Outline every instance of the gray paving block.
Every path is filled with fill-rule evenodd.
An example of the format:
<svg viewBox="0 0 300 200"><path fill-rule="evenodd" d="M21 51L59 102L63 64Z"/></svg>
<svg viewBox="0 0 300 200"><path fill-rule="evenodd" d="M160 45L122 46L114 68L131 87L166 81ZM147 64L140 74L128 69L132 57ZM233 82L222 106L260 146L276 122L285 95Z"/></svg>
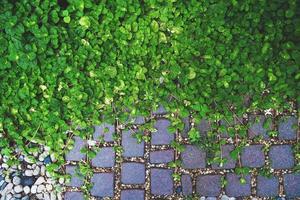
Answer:
<svg viewBox="0 0 300 200"><path fill-rule="evenodd" d="M82 192L66 192L64 195L64 200L84 200L84 196Z"/></svg>
<svg viewBox="0 0 300 200"><path fill-rule="evenodd" d="M114 174L112 173L95 173L91 179L91 181L93 184L93 186L90 192L92 193L90 194L96 197L113 197L114 195Z"/></svg>
<svg viewBox="0 0 300 200"><path fill-rule="evenodd" d="M67 186L76 187L80 187L84 184L83 183L82 177L81 179L76 173L76 170L77 166L75 166L67 165L66 168L66 174L72 175L71 176L70 183L66 184Z"/></svg>
<svg viewBox="0 0 300 200"><path fill-rule="evenodd" d="M113 148L111 147L104 147L100 149L95 158L92 159L92 166L97 167L113 167L115 163L115 153Z"/></svg>
<svg viewBox="0 0 300 200"><path fill-rule="evenodd" d="M161 119L157 120L154 126L157 130L157 132L153 132L151 135L151 144L154 145L170 144L174 139L175 138L175 134L168 131L168 128L171 124L169 120L164 119Z"/></svg>
<svg viewBox="0 0 300 200"><path fill-rule="evenodd" d="M189 123L190 118L188 117L184 118L183 117L182 121L184 124L184 128L181 134L182 137L184 138L188 138L188 132L189 132L191 128L190 121Z"/></svg>
<svg viewBox="0 0 300 200"><path fill-rule="evenodd" d="M195 146L191 145L186 145L185 151L181 153L181 157L183 166L183 168L188 169L206 168L206 153L202 150Z"/></svg>
<svg viewBox="0 0 300 200"><path fill-rule="evenodd" d="M80 138L81 137L75 136L74 139L74 145L73 149L70 150L66 155L66 160L71 161L78 161L82 160L86 158L86 155L80 152L81 149L86 145L85 141Z"/></svg>
<svg viewBox="0 0 300 200"><path fill-rule="evenodd" d="M95 126L95 131L93 135L94 140L99 141L99 137L103 137L105 142L111 142L115 141L113 139L113 135L115 132L115 126L113 124L103 123L101 125L97 126Z"/></svg>
<svg viewBox="0 0 300 200"><path fill-rule="evenodd" d="M150 163L166 163L170 162L174 160L174 150L163 150L159 151L156 151L150 152Z"/></svg>
<svg viewBox="0 0 300 200"><path fill-rule="evenodd" d="M186 174L185 174L181 176L181 181L182 191L183 195L188 196L186 195L191 195L193 191L192 180L191 176Z"/></svg>
<svg viewBox="0 0 300 200"><path fill-rule="evenodd" d="M121 200L144 200L145 193L144 190L134 189L130 189L126 190L122 190L121 193Z"/></svg>
<svg viewBox="0 0 300 200"><path fill-rule="evenodd" d="M284 177L284 187L285 193L288 198L291 198L300 197L300 173L295 173L293 174L285 174Z"/></svg>
<svg viewBox="0 0 300 200"><path fill-rule="evenodd" d="M129 131L123 131L122 134L122 146L124 151L123 152L123 156L126 157L143 157L144 153L144 141L140 142L142 143L137 143L137 139L133 137L134 132L131 130L127 130Z"/></svg>
<svg viewBox="0 0 300 200"><path fill-rule="evenodd" d="M158 105L160 106L156 109L158 110L153 111L153 114L158 115L162 115L167 113L167 112L163 105Z"/></svg>
<svg viewBox="0 0 300 200"><path fill-rule="evenodd" d="M279 139L282 139L293 140L297 138L297 118L295 117L289 117L285 119L281 119L279 123L278 130L279 134L278 135Z"/></svg>
<svg viewBox="0 0 300 200"><path fill-rule="evenodd" d="M212 168L215 169L231 169L235 168L236 164L236 161L231 158L230 153L235 148L234 145L223 145L222 148L222 158L227 160L226 161L223 165L224 166L220 166L220 164L216 163L212 164Z"/></svg>
<svg viewBox="0 0 300 200"><path fill-rule="evenodd" d="M270 147L269 156L269 157L271 164L271 168L276 169L288 169L293 167L295 162L291 145L274 145Z"/></svg>
<svg viewBox="0 0 300 200"><path fill-rule="evenodd" d="M215 197L219 195L221 191L221 175L201 175L197 177L196 182L196 190L198 194L202 196L206 196Z"/></svg>
<svg viewBox="0 0 300 200"><path fill-rule="evenodd" d="M150 172L151 186L151 194L156 195L169 195L173 194L173 180L172 176L173 170L165 169L152 168Z"/></svg>
<svg viewBox="0 0 300 200"><path fill-rule="evenodd" d="M197 130L199 131L201 135L205 136L210 129L210 126L209 121L205 120L207 119L202 119L196 126Z"/></svg>
<svg viewBox="0 0 300 200"><path fill-rule="evenodd" d="M266 117L262 115L250 115L249 120L249 121L251 125L248 130L248 135L251 139L257 136L261 136L265 139L269 139L270 138L267 132L268 132L268 130L264 128L264 124L266 120ZM270 123L269 129L271 128L271 124ZM258 118L258 121L256 121L256 118Z"/></svg>
<svg viewBox="0 0 300 200"><path fill-rule="evenodd" d="M127 163L122 163L121 168L121 182L125 184L144 184L145 182L145 164L139 163L129 162Z"/></svg>
<svg viewBox="0 0 300 200"><path fill-rule="evenodd" d="M279 182L278 177L275 177L273 176L269 178L269 177L258 176L257 179L257 195L260 197L274 197L278 196L279 188Z"/></svg>
<svg viewBox="0 0 300 200"><path fill-rule="evenodd" d="M241 157L241 161L243 166L255 168L256 167L260 167L264 166L265 160L265 158L263 150L263 145L249 145L251 146L247 146L242 150Z"/></svg>
<svg viewBox="0 0 300 200"><path fill-rule="evenodd" d="M134 120L133 124L135 124L140 125L145 123L145 117L141 116L138 116L134 118Z"/></svg>
<svg viewBox="0 0 300 200"><path fill-rule="evenodd" d="M241 176L231 173L230 173L226 175L227 184L225 188L225 191L228 196L235 197L241 197L250 196L251 194L251 187L250 183L251 179L250 175L245 176L246 182L245 184L241 184L240 181Z"/></svg>

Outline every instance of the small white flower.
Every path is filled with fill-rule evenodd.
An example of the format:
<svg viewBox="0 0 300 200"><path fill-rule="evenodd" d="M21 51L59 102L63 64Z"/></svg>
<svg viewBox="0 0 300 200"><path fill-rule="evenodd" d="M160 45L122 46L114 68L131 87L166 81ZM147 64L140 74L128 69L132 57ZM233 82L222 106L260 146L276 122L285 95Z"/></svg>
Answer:
<svg viewBox="0 0 300 200"><path fill-rule="evenodd" d="M97 142L94 140L87 140L88 145L91 146L95 146Z"/></svg>

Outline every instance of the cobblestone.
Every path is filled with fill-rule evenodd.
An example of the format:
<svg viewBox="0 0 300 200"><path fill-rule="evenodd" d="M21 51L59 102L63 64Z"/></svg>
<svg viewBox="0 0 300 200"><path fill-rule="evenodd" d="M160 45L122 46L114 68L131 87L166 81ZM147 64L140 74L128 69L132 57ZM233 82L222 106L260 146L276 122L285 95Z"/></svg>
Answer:
<svg viewBox="0 0 300 200"><path fill-rule="evenodd" d="M300 173L296 173L298 174L285 174L284 177L284 187L286 195L289 198L300 197Z"/></svg>
<svg viewBox="0 0 300 200"><path fill-rule="evenodd" d="M114 195L114 174L112 173L95 173L91 179L91 181L93 184L93 186L90 192L91 192L92 195L98 197L113 197Z"/></svg>
<svg viewBox="0 0 300 200"><path fill-rule="evenodd" d="M94 140L95 140L99 141L99 137L103 137L104 141L107 142L111 142L115 141L113 139L113 135L115 132L115 126L111 124L105 123L102 124L98 126L95 126L95 131L93 136Z"/></svg>
<svg viewBox="0 0 300 200"><path fill-rule="evenodd" d="M250 175L245 176L246 183L245 184L241 184L240 181L241 176L239 176L235 174L230 174L230 173L226 175L227 184L225 188L226 193L228 196L237 197L250 196L251 194L250 176Z"/></svg>
<svg viewBox="0 0 300 200"><path fill-rule="evenodd" d="M267 133L267 129L264 128L264 124L266 120L266 118L265 117L261 115L257 116L255 115L251 115L250 117L250 121L251 125L248 131L249 138L251 138L251 139L257 136L261 136L265 139L269 139L269 137ZM271 128L271 124L270 123L269 129ZM258 121L256 121L257 119L255 118L258 118Z"/></svg>
<svg viewBox="0 0 300 200"><path fill-rule="evenodd" d="M279 188L279 180L276 176L275 178L274 176L269 178L269 177L258 176L257 179L257 195L260 197L274 197L278 196Z"/></svg>
<svg viewBox="0 0 300 200"><path fill-rule="evenodd" d="M224 166L220 166L220 164L216 163L212 164L212 168L215 169L231 169L235 168L236 164L236 161L231 158L230 153L233 149L234 151L234 145L223 145L222 148L222 158L227 160L226 161L223 165Z"/></svg>
<svg viewBox="0 0 300 200"><path fill-rule="evenodd" d="M170 162L174 160L174 150L163 150L161 151L154 151L150 153L150 162L153 163L166 163Z"/></svg>
<svg viewBox="0 0 300 200"><path fill-rule="evenodd" d="M251 146L246 146L243 150L241 156L241 161L243 166L255 168L256 167L260 167L264 166L265 158L264 153L262 149L263 146L261 145L249 145Z"/></svg>
<svg viewBox="0 0 300 200"><path fill-rule="evenodd" d="M283 118L279 123L278 129L279 135L278 134L279 139L293 140L296 139L297 135L297 119L294 117L290 117L286 118Z"/></svg>
<svg viewBox="0 0 300 200"><path fill-rule="evenodd" d="M72 166L68 165L67 167L66 165L66 173L71 175L70 183L67 184L67 186L75 187L79 187L83 185L83 181L78 175L77 177L76 170L77 166Z"/></svg>
<svg viewBox="0 0 300 200"><path fill-rule="evenodd" d="M269 158L270 156L271 167L274 169L288 169L293 167L294 165L294 160L292 148L290 145L275 145L270 147Z"/></svg>
<svg viewBox="0 0 300 200"><path fill-rule="evenodd" d="M122 132L122 146L124 151L123 154L124 157L142 157L144 154L144 141L140 142L142 143L137 143L137 139L133 137L133 131L131 130L127 131Z"/></svg>
<svg viewBox="0 0 300 200"><path fill-rule="evenodd" d="M211 196L209 197L217 196L220 194L221 190L221 176L219 175L202 175L197 177L196 186L196 190L199 195L206 196Z"/></svg>
<svg viewBox="0 0 300 200"><path fill-rule="evenodd" d="M84 197L82 192L66 192L64 196L64 200L84 200Z"/></svg>
<svg viewBox="0 0 300 200"><path fill-rule="evenodd" d="M205 168L206 166L206 153L198 148L198 147L191 145L187 145L185 150L181 155L183 166L186 169L190 169Z"/></svg>
<svg viewBox="0 0 300 200"><path fill-rule="evenodd" d="M173 180L172 175L173 171L168 169L162 169L155 168L151 169L151 176L150 174L151 182L151 193L154 195L171 195L173 192Z"/></svg>
<svg viewBox="0 0 300 200"><path fill-rule="evenodd" d="M189 175L187 175L185 174L181 176L181 180L182 190L183 195L188 196L186 195L191 195L193 191L192 182L191 176Z"/></svg>
<svg viewBox="0 0 300 200"><path fill-rule="evenodd" d="M132 189L130 190L122 190L121 193L121 200L144 200L144 197L145 195L143 190Z"/></svg>
<svg viewBox="0 0 300 200"><path fill-rule="evenodd" d="M112 147L103 147L105 148L101 148L99 152L97 153L96 157L92 159L92 166L97 167L113 167L115 163L115 153Z"/></svg>
<svg viewBox="0 0 300 200"><path fill-rule="evenodd" d="M140 163L123 163L121 169L121 179L122 183L127 184L144 184L145 180L145 165Z"/></svg>
<svg viewBox="0 0 300 200"><path fill-rule="evenodd" d="M76 136L74 138L75 142L74 140L74 146L72 150L71 149L67 155L66 153L66 160L71 161L79 161L85 159L86 155L80 152L81 148L82 148L86 145L85 141L83 141L80 137Z"/></svg>
<svg viewBox="0 0 300 200"><path fill-rule="evenodd" d="M170 121L165 119L158 119L154 126L157 130L157 132L152 133L151 142L152 145L156 145L169 144L173 141L175 137L174 138L174 133L170 133L168 130L169 125L170 127Z"/></svg>

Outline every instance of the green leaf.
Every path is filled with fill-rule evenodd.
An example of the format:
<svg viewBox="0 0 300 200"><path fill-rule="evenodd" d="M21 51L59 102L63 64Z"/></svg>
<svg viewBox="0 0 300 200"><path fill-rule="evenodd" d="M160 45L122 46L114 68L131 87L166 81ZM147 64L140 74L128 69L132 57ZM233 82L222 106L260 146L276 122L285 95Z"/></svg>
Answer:
<svg viewBox="0 0 300 200"><path fill-rule="evenodd" d="M91 24L90 23L89 17L88 16L84 16L80 18L79 23L84 29L88 29L89 28Z"/></svg>

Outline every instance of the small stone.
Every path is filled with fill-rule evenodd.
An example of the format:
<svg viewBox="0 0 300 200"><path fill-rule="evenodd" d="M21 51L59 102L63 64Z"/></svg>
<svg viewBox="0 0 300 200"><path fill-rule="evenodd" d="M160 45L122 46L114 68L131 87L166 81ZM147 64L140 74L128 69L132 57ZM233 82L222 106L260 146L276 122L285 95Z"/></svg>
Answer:
<svg viewBox="0 0 300 200"><path fill-rule="evenodd" d="M34 170L33 171L33 175L36 176L40 173L40 167L36 166Z"/></svg>
<svg viewBox="0 0 300 200"><path fill-rule="evenodd" d="M44 185L38 185L37 189L37 193L44 193L42 192L46 189Z"/></svg>
<svg viewBox="0 0 300 200"><path fill-rule="evenodd" d="M39 185L45 182L45 181L44 177L40 177L36 180L35 185Z"/></svg>
<svg viewBox="0 0 300 200"><path fill-rule="evenodd" d="M40 169L40 172L41 176L45 176L45 174L46 170L44 165L42 165Z"/></svg>
<svg viewBox="0 0 300 200"><path fill-rule="evenodd" d="M18 185L14 187L15 194L16 193L21 193L23 191L23 187L20 185Z"/></svg>
<svg viewBox="0 0 300 200"><path fill-rule="evenodd" d="M54 187L50 184L47 184L46 187L47 191L51 191L53 188Z"/></svg>
<svg viewBox="0 0 300 200"><path fill-rule="evenodd" d="M14 197L17 198L21 198L22 196L22 194L14 194Z"/></svg>
<svg viewBox="0 0 300 200"><path fill-rule="evenodd" d="M23 189L25 194L29 194L30 192L30 187L29 186L25 186Z"/></svg>
<svg viewBox="0 0 300 200"><path fill-rule="evenodd" d="M33 170L25 170L24 174L26 175L24 176L33 176Z"/></svg>
<svg viewBox="0 0 300 200"><path fill-rule="evenodd" d="M51 192L50 195L50 200L56 200L56 196L54 192Z"/></svg>
<svg viewBox="0 0 300 200"><path fill-rule="evenodd" d="M5 188L6 191L10 192L13 188L13 184L12 183L8 183Z"/></svg>
<svg viewBox="0 0 300 200"><path fill-rule="evenodd" d="M44 193L44 200L50 200L50 195L48 193Z"/></svg>
<svg viewBox="0 0 300 200"><path fill-rule="evenodd" d="M49 156L46 157L42 159L44 160L41 160L45 163L43 164L50 164L51 162L51 157Z"/></svg>
<svg viewBox="0 0 300 200"><path fill-rule="evenodd" d="M62 184L64 184L64 178L62 177L59 178L59 183Z"/></svg>
<svg viewBox="0 0 300 200"><path fill-rule="evenodd" d="M37 185L33 185L31 188L31 192L32 194L36 194L37 192Z"/></svg>
<svg viewBox="0 0 300 200"><path fill-rule="evenodd" d="M50 157L52 162L56 162L58 160L56 159L54 154L51 154Z"/></svg>
<svg viewBox="0 0 300 200"><path fill-rule="evenodd" d="M42 200L44 198L43 195L44 194L37 194L36 197L40 200Z"/></svg>
<svg viewBox="0 0 300 200"><path fill-rule="evenodd" d="M25 176L21 177L21 185L26 186L32 186L34 183L36 179L34 178L36 177L30 176Z"/></svg>
<svg viewBox="0 0 300 200"><path fill-rule="evenodd" d="M26 196L22 197L22 199L20 200L30 200L29 196Z"/></svg>

